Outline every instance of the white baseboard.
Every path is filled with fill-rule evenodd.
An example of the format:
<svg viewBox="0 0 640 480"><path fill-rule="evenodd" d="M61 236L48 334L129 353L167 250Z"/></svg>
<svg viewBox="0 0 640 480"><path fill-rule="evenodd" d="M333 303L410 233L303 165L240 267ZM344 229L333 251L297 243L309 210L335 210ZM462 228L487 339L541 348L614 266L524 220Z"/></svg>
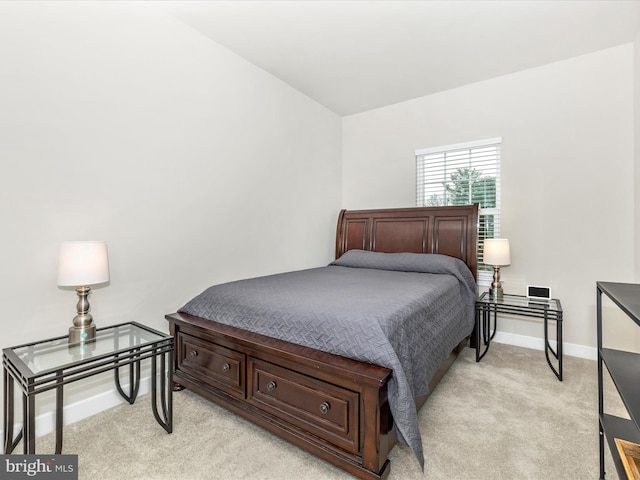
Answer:
<svg viewBox="0 0 640 480"><path fill-rule="evenodd" d="M110 389L77 401L64 406L63 411L64 422L65 426L81 420L126 402L118 393L115 388ZM544 339L498 331L492 341L537 350L544 350ZM598 359L596 347L590 347L564 342L563 351L565 355L594 360ZM52 410L36 417L36 436L40 437L53 432L55 428L55 419ZM141 381L138 396L144 395L150 391L150 377L146 376ZM14 432L18 432L22 424L18 423L14 428ZM0 438L4 438L4 432L0 430ZM555 342L550 343L555 349ZM16 414L16 419L21 418Z"/></svg>
<svg viewBox="0 0 640 480"><path fill-rule="evenodd" d="M493 341L496 342L538 350L544 350L544 338L533 337L498 331L497 331ZM593 360L597 360L597 348L563 342L563 354L565 355ZM551 346L555 349L556 341L550 341Z"/></svg>

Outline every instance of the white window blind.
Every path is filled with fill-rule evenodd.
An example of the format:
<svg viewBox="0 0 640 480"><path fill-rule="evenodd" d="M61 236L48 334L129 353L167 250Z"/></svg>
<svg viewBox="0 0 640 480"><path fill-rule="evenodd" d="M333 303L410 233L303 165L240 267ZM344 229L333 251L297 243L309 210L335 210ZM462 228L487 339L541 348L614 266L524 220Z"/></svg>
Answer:
<svg viewBox="0 0 640 480"><path fill-rule="evenodd" d="M417 206L443 206L479 203L478 246L478 263L479 277L485 277L493 269L483 263L483 250L485 238L500 238L500 179L501 137L484 140L440 147L416 150L417 178Z"/></svg>

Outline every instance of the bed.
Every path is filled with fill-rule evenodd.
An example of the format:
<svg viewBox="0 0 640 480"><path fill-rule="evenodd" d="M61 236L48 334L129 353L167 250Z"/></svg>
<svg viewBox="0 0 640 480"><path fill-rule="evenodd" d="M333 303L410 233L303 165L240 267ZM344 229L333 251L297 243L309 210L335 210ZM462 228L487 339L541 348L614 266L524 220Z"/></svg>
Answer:
<svg viewBox="0 0 640 480"><path fill-rule="evenodd" d="M464 346L473 327L473 304L477 272L476 239L478 205L471 206L340 211L336 239L336 261L325 267L214 286L191 300L177 313L166 315L176 346L174 381L176 388L188 388L362 479L386 478L390 472L389 452L399 437L412 448L422 463L420 436L413 426L413 417ZM451 317L427 327L421 303L432 304ZM318 283L313 295L295 289L309 278ZM405 323L443 333L406 334ZM424 348L418 344L397 350L408 339L429 339ZM395 303L415 290L417 296L395 308ZM435 293L422 293L422 282L433 283ZM391 320L387 323L370 322L378 313ZM265 303L277 310L262 314ZM320 304L307 315L306 309L315 302ZM366 291L370 288L377 293L366 300ZM342 310L349 313L348 321L340 317ZM283 323L274 328L275 316ZM389 338L381 340L378 329Z"/></svg>

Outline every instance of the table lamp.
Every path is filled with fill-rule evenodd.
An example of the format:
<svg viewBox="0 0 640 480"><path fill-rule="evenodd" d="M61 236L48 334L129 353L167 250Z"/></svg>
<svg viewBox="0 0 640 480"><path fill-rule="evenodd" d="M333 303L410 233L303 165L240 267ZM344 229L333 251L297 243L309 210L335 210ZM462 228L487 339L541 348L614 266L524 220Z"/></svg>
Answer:
<svg viewBox="0 0 640 480"><path fill-rule="evenodd" d="M510 247L508 239L487 239L484 241L483 264L493 266L493 281L489 290L489 295L491 300L501 300L503 297L503 292L502 285L500 281L500 267L503 266L510 265Z"/></svg>
<svg viewBox="0 0 640 480"><path fill-rule="evenodd" d="M92 315L88 313L90 308L88 297L91 290L91 285L101 284L109 281L109 273L107 247L106 243L102 241L70 241L61 243L58 271L58 286L75 286L79 300L76 306L77 313L73 320L73 325L69 330L69 344L95 341L96 327Z"/></svg>

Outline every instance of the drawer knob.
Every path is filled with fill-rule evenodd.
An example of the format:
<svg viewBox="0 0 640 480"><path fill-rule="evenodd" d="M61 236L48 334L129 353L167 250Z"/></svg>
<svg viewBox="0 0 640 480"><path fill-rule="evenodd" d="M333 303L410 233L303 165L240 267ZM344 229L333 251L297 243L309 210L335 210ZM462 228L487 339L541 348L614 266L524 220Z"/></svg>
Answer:
<svg viewBox="0 0 640 480"><path fill-rule="evenodd" d="M326 414L329 412L330 408L330 406L328 402L323 402L320 406L320 411L322 414Z"/></svg>
<svg viewBox="0 0 640 480"><path fill-rule="evenodd" d="M229 371L231 367L230 368L230 364L226 363L222 365L222 371L225 372Z"/></svg>
<svg viewBox="0 0 640 480"><path fill-rule="evenodd" d="M273 381L272 381L267 384L267 388L269 391L273 391L275 390L277 386L275 382Z"/></svg>
<svg viewBox="0 0 640 480"><path fill-rule="evenodd" d="M190 357L194 358L198 356L198 352L194 350L193 349L190 353Z"/></svg>

